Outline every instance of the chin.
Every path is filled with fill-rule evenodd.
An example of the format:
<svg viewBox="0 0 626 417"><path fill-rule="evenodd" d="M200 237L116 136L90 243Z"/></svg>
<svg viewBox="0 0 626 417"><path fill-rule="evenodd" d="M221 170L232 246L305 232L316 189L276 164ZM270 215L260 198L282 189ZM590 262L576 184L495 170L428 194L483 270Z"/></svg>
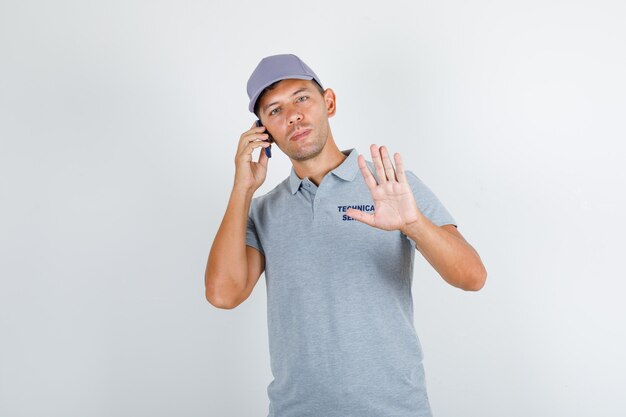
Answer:
<svg viewBox="0 0 626 417"><path fill-rule="evenodd" d="M311 148L307 149L298 149L288 155L290 159L297 161L305 161L317 157L323 150L325 143L320 146L317 146L312 149Z"/></svg>
<svg viewBox="0 0 626 417"><path fill-rule="evenodd" d="M295 149L294 149L288 154L289 158L295 161L305 161L316 157L321 154L323 150L327 143L327 135L324 134L327 132L318 132L322 134L312 138L309 136L310 143L300 144L296 143Z"/></svg>

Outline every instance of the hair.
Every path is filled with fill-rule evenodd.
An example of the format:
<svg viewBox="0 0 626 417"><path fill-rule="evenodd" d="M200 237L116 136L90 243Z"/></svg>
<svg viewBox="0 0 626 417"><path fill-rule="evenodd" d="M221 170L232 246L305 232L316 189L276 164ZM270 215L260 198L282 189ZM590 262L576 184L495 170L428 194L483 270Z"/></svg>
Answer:
<svg viewBox="0 0 626 417"><path fill-rule="evenodd" d="M254 109L254 113L257 117L259 120L260 118L258 111L259 109L259 104L264 94L269 91L274 89L279 82L284 81L282 80L278 80L265 88L258 97L255 103ZM312 81L322 96L324 96L324 90L322 86L314 79L309 80Z"/></svg>

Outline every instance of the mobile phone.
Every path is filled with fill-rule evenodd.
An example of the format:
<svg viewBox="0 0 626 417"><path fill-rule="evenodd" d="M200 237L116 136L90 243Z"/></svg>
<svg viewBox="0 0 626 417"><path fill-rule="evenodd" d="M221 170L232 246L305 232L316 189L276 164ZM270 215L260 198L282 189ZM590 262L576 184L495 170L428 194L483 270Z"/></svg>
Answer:
<svg viewBox="0 0 626 417"><path fill-rule="evenodd" d="M271 158L271 145L265 148L266 157ZM272 137L266 129L266 133L270 136L269 137L266 141L267 141L271 144L273 142L273 138ZM256 122L257 127L259 127L263 126L260 120L257 119Z"/></svg>

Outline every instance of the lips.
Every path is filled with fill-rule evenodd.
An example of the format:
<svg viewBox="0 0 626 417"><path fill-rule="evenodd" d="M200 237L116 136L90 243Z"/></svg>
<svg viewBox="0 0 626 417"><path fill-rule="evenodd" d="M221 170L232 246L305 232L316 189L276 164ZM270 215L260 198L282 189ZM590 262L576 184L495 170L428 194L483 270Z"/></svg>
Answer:
<svg viewBox="0 0 626 417"><path fill-rule="evenodd" d="M301 139L305 137L310 133L311 129L302 129L295 132L294 133L291 137L290 140L292 141L296 141Z"/></svg>

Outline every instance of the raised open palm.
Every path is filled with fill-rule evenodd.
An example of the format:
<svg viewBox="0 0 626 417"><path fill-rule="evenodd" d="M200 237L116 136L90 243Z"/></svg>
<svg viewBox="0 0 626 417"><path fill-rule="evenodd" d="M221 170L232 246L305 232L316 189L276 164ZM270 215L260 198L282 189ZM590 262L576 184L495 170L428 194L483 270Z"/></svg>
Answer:
<svg viewBox="0 0 626 417"><path fill-rule="evenodd" d="M358 156L358 165L374 201L374 214L370 214L351 208L346 212L349 216L371 226L385 230L398 230L419 219L420 213L411 189L406 177L403 163L399 153L394 154L395 168L390 159L387 150L384 146L371 145L370 149L373 161L379 181L378 183L367 166L363 155Z"/></svg>

